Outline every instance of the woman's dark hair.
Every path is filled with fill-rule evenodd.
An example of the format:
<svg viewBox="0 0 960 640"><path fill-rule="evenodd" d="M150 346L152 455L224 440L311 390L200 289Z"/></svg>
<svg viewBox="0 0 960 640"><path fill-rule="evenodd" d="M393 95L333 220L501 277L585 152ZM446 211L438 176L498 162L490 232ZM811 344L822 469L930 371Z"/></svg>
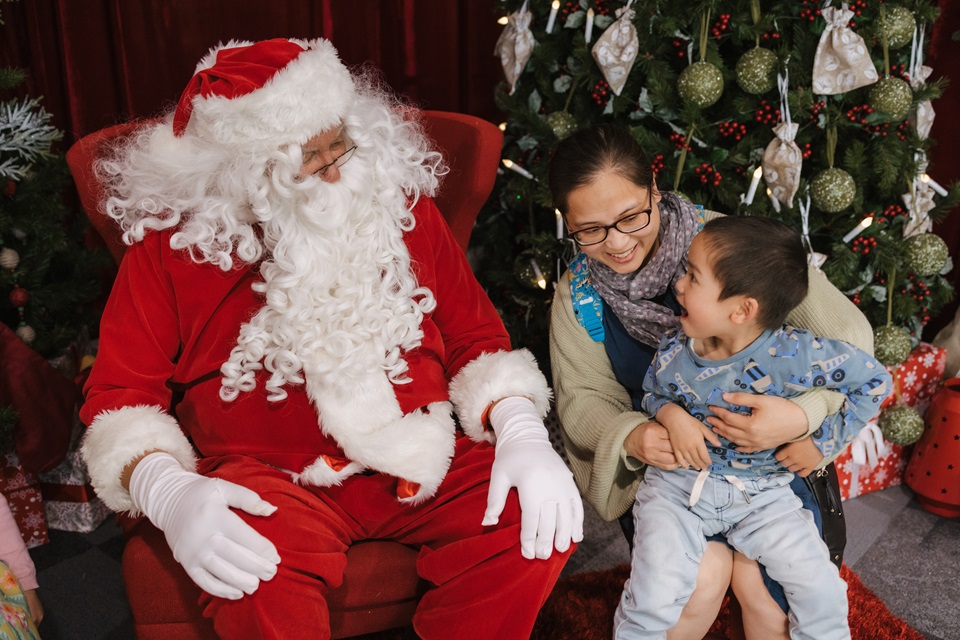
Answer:
<svg viewBox="0 0 960 640"><path fill-rule="evenodd" d="M766 330L781 326L789 312L803 301L808 291L808 274L806 254L799 234L789 226L774 219L742 216L725 216L709 221L700 233L711 254L709 259L714 274L722 288L720 300L743 294L756 299L759 305L758 323Z"/></svg>
<svg viewBox="0 0 960 640"><path fill-rule="evenodd" d="M648 188L652 185L654 176L649 159L626 127L612 124L606 124L576 131L557 145L549 164L548 181L554 206L563 214L567 213L569 196L572 191L594 182L601 174L612 171L640 186Z"/></svg>

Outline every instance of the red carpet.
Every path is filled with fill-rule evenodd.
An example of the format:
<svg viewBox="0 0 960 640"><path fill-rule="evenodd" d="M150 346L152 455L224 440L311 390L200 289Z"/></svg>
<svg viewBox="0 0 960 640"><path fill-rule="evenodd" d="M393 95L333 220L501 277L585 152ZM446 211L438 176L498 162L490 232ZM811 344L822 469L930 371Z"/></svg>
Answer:
<svg viewBox="0 0 960 640"><path fill-rule="evenodd" d="M532 638L539 640L573 639L580 640L608 640L612 634L612 618L625 580L628 574L627 564L612 569L575 575L559 582L541 612ZM855 573L844 565L840 574L848 583L849 617L853 640L923 640L923 636L891 613L883 603L863 584ZM717 640L726 639L729 616L726 605L708 638Z"/></svg>

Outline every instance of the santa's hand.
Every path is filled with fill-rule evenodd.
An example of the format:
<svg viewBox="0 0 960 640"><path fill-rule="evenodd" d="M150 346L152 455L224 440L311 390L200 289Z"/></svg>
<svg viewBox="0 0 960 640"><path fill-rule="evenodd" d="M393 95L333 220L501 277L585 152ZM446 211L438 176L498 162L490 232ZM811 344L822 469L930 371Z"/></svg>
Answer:
<svg viewBox="0 0 960 640"><path fill-rule="evenodd" d="M152 453L141 460L134 469L129 483L130 493L134 503L164 534L176 560L184 567L191 579L206 592L222 598L238 599L257 590L260 581L270 580L275 574L280 558L273 544L257 532L232 511L230 507L241 509L252 515L265 516L272 514L277 508L262 500L257 493L228 481L206 477L184 469L174 457L165 453Z"/></svg>
<svg viewBox="0 0 960 640"><path fill-rule="evenodd" d="M521 552L524 558L549 558L554 548L562 552L567 550L572 542L580 542L583 537L583 511L582 502L571 473L550 443L546 429L533 403L525 397L510 397L497 402L490 414L490 421L497 438L495 458L492 469L487 507L482 524L486 526L496 524L503 509L511 487L517 487L521 512Z"/></svg>

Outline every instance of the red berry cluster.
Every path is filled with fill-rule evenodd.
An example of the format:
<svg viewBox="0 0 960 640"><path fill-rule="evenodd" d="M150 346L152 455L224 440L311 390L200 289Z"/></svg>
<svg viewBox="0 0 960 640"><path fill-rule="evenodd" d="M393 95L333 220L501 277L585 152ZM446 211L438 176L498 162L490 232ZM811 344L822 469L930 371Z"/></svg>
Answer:
<svg viewBox="0 0 960 640"><path fill-rule="evenodd" d="M739 165L735 165L734 171L736 176L741 177L746 177L747 169L746 165L742 165L738 164Z"/></svg>
<svg viewBox="0 0 960 640"><path fill-rule="evenodd" d="M859 17L862 15L862 11L867 8L867 4L866 0L854 0L848 4L848 9L854 12L855 16Z"/></svg>
<svg viewBox="0 0 960 640"><path fill-rule="evenodd" d="M898 64L892 64L890 67L890 75L893 77L898 77L904 80L909 83L910 81L910 76L907 72L906 65L902 63Z"/></svg>
<svg viewBox="0 0 960 640"><path fill-rule="evenodd" d="M575 0L568 0L565 4L561 9L561 18L565 19L569 14L574 13L580 10L579 3Z"/></svg>
<svg viewBox="0 0 960 640"><path fill-rule="evenodd" d="M876 238L859 236L852 241L852 250L856 253L867 255L871 252L871 250L876 248L877 244Z"/></svg>
<svg viewBox="0 0 960 640"><path fill-rule="evenodd" d="M852 302L856 305L860 305L861 302L860 293L859 291L854 294L852 298Z"/></svg>
<svg viewBox="0 0 960 640"><path fill-rule="evenodd" d="M673 48L677 49L676 54L678 58L684 58L686 54L686 41L679 38L675 38L672 42Z"/></svg>
<svg viewBox="0 0 960 640"><path fill-rule="evenodd" d="M679 150L685 149L689 151L690 147L684 135L675 132L670 134L669 141Z"/></svg>
<svg viewBox="0 0 960 640"><path fill-rule="evenodd" d="M766 32L761 35L760 40L764 42L771 40L778 41L780 38L780 34L777 30L772 32Z"/></svg>
<svg viewBox="0 0 960 640"><path fill-rule="evenodd" d="M818 116L826 109L826 105L824 101L818 101L813 103L811 107L811 114L810 118L812 121L817 119Z"/></svg>
<svg viewBox="0 0 960 640"><path fill-rule="evenodd" d="M808 20L809 22L813 22L822 15L819 6L822 3L818 0L803 0L804 7L799 11L799 18Z"/></svg>
<svg viewBox="0 0 960 640"><path fill-rule="evenodd" d="M898 139L903 141L907 139L907 136L911 127L911 123L908 119L903 121L898 125L897 129L897 133Z"/></svg>
<svg viewBox="0 0 960 640"><path fill-rule="evenodd" d="M863 125L866 124L866 117L874 112L873 108L867 104L862 104L864 105L854 106L846 112L846 116L849 121Z"/></svg>
<svg viewBox="0 0 960 640"><path fill-rule="evenodd" d="M898 204L891 204L885 208L882 214L874 219L876 223L881 224L890 221L899 216L903 216L905 217L909 215L905 208Z"/></svg>
<svg viewBox="0 0 960 640"><path fill-rule="evenodd" d="M776 124L780 118L780 109L775 109L765 100L761 100L759 108L755 111L754 118L756 122L763 124Z"/></svg>
<svg viewBox="0 0 960 640"><path fill-rule="evenodd" d="M921 323L924 325L930 321L930 317L928 314L928 308L922 304L930 295L930 290L928 285L924 281L916 279L916 275L911 273L908 276L910 283L909 293L914 300L921 303L920 313L924 314L921 319ZM908 293L905 289L904 294Z"/></svg>
<svg viewBox="0 0 960 640"><path fill-rule="evenodd" d="M615 13L616 7L612 7L609 0L593 0L594 9L596 14L601 15L610 15ZM616 5L620 6L621 2Z"/></svg>
<svg viewBox="0 0 960 640"><path fill-rule="evenodd" d="M718 131L721 136L727 138L732 137L738 141L748 132L746 126L733 120L726 121L718 123Z"/></svg>
<svg viewBox="0 0 960 640"><path fill-rule="evenodd" d="M653 159L651 164L651 168L652 172L656 175L660 174L664 167L664 154L657 154Z"/></svg>
<svg viewBox="0 0 960 640"><path fill-rule="evenodd" d="M802 159L807 159L812 156L812 152L813 154L811 143L805 143L801 148L802 155Z"/></svg>
<svg viewBox="0 0 960 640"><path fill-rule="evenodd" d="M719 185L722 180L722 175L707 163L703 163L693 169L695 173L699 178L701 183L705 185L711 185L715 187Z"/></svg>
<svg viewBox="0 0 960 640"><path fill-rule="evenodd" d="M592 97L595 103L599 106L605 106L610 97L610 90L609 85L605 80L601 79L596 84L592 92Z"/></svg>
<svg viewBox="0 0 960 640"><path fill-rule="evenodd" d="M729 24L731 16L730 14L720 14L717 19L713 24L711 30L712 35L718 40L729 30Z"/></svg>

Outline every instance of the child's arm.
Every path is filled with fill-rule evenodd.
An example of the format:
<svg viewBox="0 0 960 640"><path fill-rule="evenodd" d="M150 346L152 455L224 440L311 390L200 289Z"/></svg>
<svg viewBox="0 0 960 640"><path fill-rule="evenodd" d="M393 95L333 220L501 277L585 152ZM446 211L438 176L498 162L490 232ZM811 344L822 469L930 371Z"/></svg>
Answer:
<svg viewBox="0 0 960 640"><path fill-rule="evenodd" d="M656 420L666 428L676 457L679 465L684 468L692 467L701 470L708 467L711 462L705 443L705 438L717 446L721 446L719 439L710 429L699 420L690 415L683 407L672 402L662 404L656 415Z"/></svg>
<svg viewBox="0 0 960 640"><path fill-rule="evenodd" d="M37 589L28 589L23 591L25 599L30 615L33 620L35 625L39 625L44 617L44 613L42 604L39 598Z"/></svg>
<svg viewBox="0 0 960 640"><path fill-rule="evenodd" d="M36 590L38 586L35 567L31 559L5 497L0 493L0 560L6 564L17 578L23 591Z"/></svg>
<svg viewBox="0 0 960 640"><path fill-rule="evenodd" d="M805 477L814 471L824 458L823 454L809 436L803 439L783 446L776 451L775 457L783 467L801 477Z"/></svg>
<svg viewBox="0 0 960 640"><path fill-rule="evenodd" d="M850 443L864 426L878 415L882 401L892 392L892 379L887 370L869 354L846 342L812 337L807 353L814 364L808 384L815 388L835 389L845 396L842 406L835 414L829 415L811 436L813 442L824 457L833 458Z"/></svg>

